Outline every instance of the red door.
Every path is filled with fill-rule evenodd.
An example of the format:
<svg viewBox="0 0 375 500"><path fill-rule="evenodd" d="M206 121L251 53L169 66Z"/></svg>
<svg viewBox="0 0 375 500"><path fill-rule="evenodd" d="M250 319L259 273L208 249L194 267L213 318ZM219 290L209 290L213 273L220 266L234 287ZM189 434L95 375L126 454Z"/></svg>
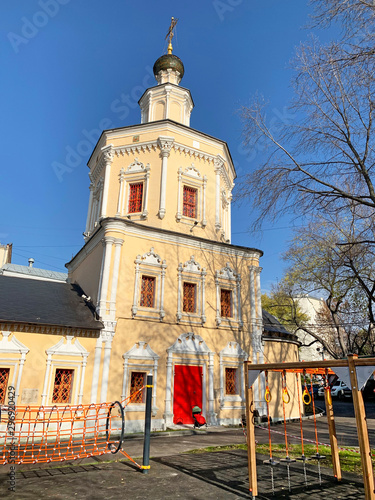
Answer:
<svg viewBox="0 0 375 500"><path fill-rule="evenodd" d="M202 367L198 366L180 365L175 365L174 384L174 400L173 404L174 424L193 424L192 409L196 404L202 409Z"/></svg>

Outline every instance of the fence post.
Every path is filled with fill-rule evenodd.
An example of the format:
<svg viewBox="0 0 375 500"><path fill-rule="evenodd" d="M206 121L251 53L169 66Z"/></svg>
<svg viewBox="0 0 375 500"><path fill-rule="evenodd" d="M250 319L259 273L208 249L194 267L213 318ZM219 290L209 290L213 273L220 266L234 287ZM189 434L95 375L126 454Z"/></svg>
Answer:
<svg viewBox="0 0 375 500"><path fill-rule="evenodd" d="M366 417L364 403L362 394L358 387L355 361L359 356L350 354L352 355L348 355L348 362L352 393L357 429L360 451L364 483L366 500L375 500L374 483L374 475L372 465L371 454Z"/></svg>
<svg viewBox="0 0 375 500"><path fill-rule="evenodd" d="M150 439L151 421L152 401L153 375L147 375L146 392L145 420L144 439L143 458L142 473L147 474L150 467L149 463L150 453Z"/></svg>
<svg viewBox="0 0 375 500"><path fill-rule="evenodd" d="M249 489L254 499L258 494L257 480L256 463L256 457L255 430L253 418L254 403L252 386L249 386L249 361L244 361L245 371L245 380L246 402L246 418L247 440L248 469L249 479Z"/></svg>

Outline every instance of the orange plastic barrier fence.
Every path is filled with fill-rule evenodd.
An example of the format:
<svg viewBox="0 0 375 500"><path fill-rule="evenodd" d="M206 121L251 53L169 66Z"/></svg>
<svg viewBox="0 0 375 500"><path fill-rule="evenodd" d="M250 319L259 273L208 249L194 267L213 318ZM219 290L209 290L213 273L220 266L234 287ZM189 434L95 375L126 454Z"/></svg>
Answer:
<svg viewBox="0 0 375 500"><path fill-rule="evenodd" d="M125 432L125 419L124 408L135 399L144 387L121 402L117 401L109 403L82 405L26 406L12 406L2 405L0 419L0 464L17 464L58 462L83 458L121 451L125 455L132 460L121 448Z"/></svg>

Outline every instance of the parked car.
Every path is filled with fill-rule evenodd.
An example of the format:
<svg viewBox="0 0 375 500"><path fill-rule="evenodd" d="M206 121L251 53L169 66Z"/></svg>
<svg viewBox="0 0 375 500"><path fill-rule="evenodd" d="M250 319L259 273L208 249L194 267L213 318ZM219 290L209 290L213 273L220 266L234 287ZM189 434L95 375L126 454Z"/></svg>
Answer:
<svg viewBox="0 0 375 500"><path fill-rule="evenodd" d="M331 387L331 395L333 398L337 398L342 399L351 397L351 389L347 387L347 386L343 381L337 380L336 380ZM318 396L320 397L324 397L324 387L321 387L318 391Z"/></svg>
<svg viewBox="0 0 375 500"><path fill-rule="evenodd" d="M362 391L363 399L366 400L371 399L375 399L375 382L374 377L372 374L371 376L367 381L365 385L362 389Z"/></svg>

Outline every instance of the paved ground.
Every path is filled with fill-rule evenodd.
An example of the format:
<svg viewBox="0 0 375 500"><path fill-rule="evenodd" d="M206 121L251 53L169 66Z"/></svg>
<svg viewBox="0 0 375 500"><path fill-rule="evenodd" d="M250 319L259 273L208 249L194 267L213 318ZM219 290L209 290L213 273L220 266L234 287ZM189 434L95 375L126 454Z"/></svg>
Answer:
<svg viewBox="0 0 375 500"><path fill-rule="evenodd" d="M219 428L209 428L207 434L178 435L172 432L170 436L153 438L151 442L151 468L148 474L142 474L128 461L121 460L120 455L109 455L77 461L63 466L59 464L16 466L16 492L7 492L8 466L0 468L0 493L2 499L31 500L37 499L70 500L75 498L84 499L151 499L155 500L170 499L234 499L249 498L246 452L239 450L194 454L183 454L189 450L210 446L244 443L245 439L241 429L223 430ZM316 500L326 498L356 500L364 499L363 478L356 476L346 476L342 484L335 483L330 470L323 470L320 485L317 467L307 462L307 487L305 483L302 463L293 463L290 467L291 494L288 490L288 472L285 463L274 468L274 497L272 493L271 469L262 463L263 457L259 456L258 465L259 499L271 499ZM341 443L352 446L358 444L354 438L355 432L350 418L342 418L342 422L337 421ZM134 458L142 456L142 440L132 439L125 441L123 448ZM306 436L314 436L313 421L305 421L304 426ZM324 418L319 420L319 439L324 439ZM265 441L268 433L257 429L256 440ZM297 434L299 423L288 425L288 433ZM368 421L373 440L375 437L375 426L373 420ZM273 434L274 443L283 440L282 434ZM282 431L282 426L275 426L273 430Z"/></svg>

